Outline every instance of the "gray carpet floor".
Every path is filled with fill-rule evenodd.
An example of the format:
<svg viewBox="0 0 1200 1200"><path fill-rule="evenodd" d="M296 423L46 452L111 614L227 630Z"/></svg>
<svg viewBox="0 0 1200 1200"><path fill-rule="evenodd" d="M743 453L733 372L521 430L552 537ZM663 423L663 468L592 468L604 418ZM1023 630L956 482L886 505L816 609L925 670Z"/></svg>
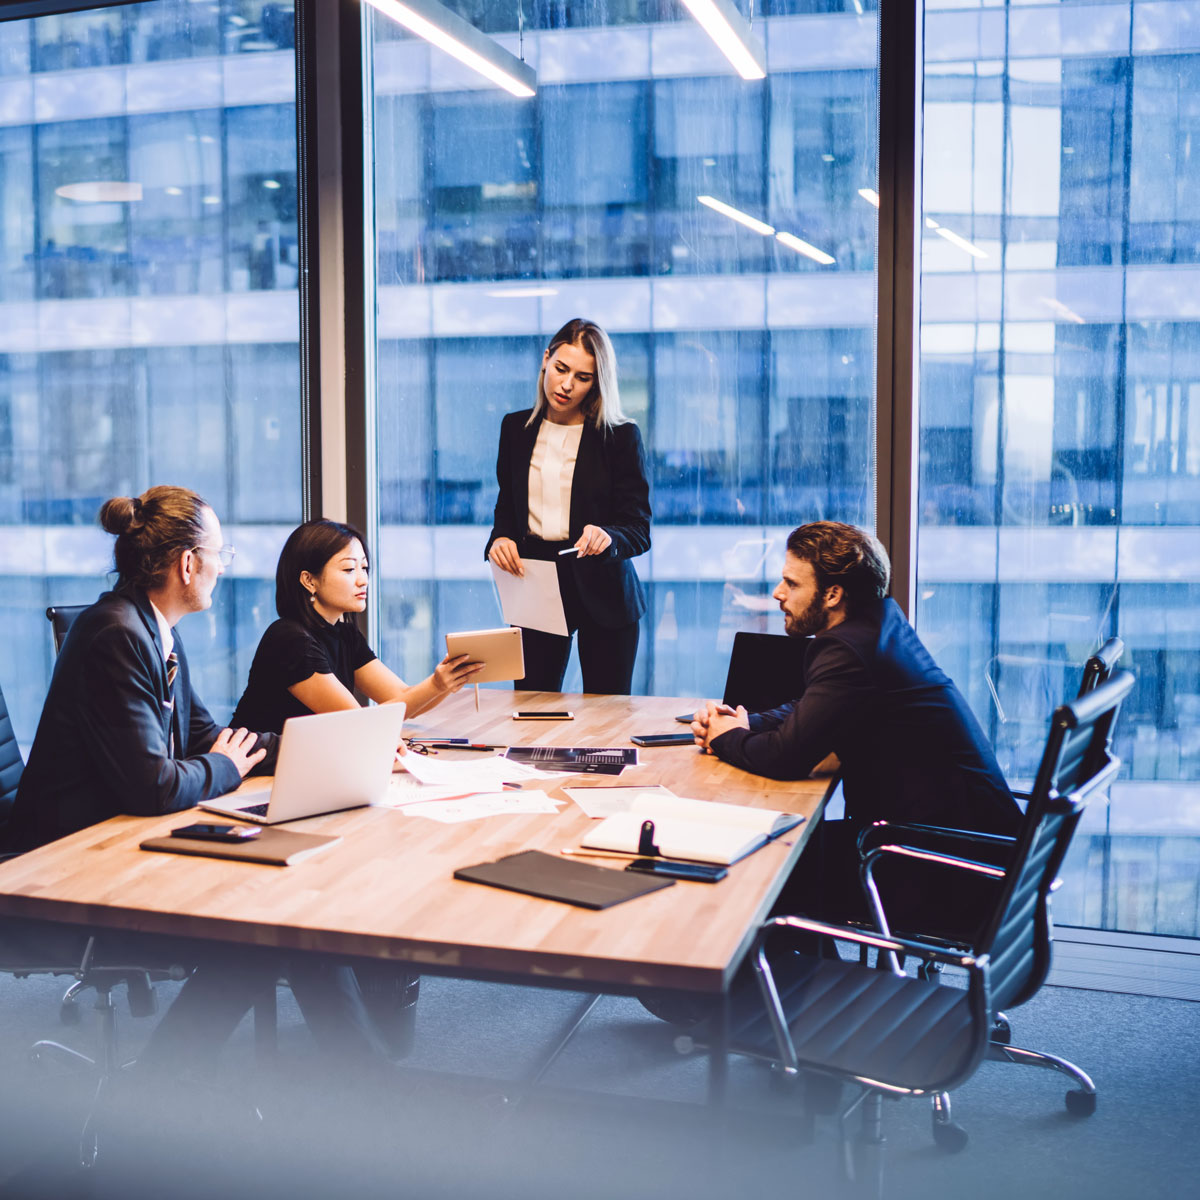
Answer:
<svg viewBox="0 0 1200 1200"><path fill-rule="evenodd" d="M280 992L280 1069L266 1081L256 1069L248 1021L223 1052L214 1085L129 1113L119 1092L104 1105L106 1124L98 1166L86 1173L75 1166L79 1130L94 1090L88 1077L56 1063L31 1063L28 1049L37 1038L52 1037L87 1050L95 1043L94 1013L70 1028L57 1020L62 981L0 978L0 1196L24 1200L123 1197L377 1197L832 1197L879 1194L874 1170L861 1170L857 1186L844 1180L835 1118L805 1119L799 1094L779 1090L762 1064L734 1059L727 1110L717 1119L704 1109L707 1060L675 1051L672 1031L629 998L604 997L540 1082L528 1080L580 1008L581 996L427 977L422 983L415 1052L378 1087L361 1087L318 1077L310 1038L288 994ZM1101 1094L1097 1113L1088 1119L1071 1118L1062 1104L1066 1083L1054 1072L989 1063L954 1096L955 1118L970 1131L970 1144L959 1154L946 1154L931 1143L928 1103L911 1099L884 1104L883 1196L1120 1200L1195 1194L1200 1173L1200 1106L1194 1084L1200 1061L1200 1006L1184 1001L1048 987L1013 1015L1016 1043L1061 1054L1092 1073ZM123 1010L120 1025L126 1051L134 1054L156 1018L133 1019ZM164 1006L173 990L159 984Z"/></svg>

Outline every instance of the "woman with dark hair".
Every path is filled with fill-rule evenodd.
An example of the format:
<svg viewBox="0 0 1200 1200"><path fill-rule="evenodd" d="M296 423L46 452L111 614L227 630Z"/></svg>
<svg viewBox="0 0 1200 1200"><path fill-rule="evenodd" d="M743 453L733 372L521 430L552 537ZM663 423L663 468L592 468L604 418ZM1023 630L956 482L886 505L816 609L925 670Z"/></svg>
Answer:
<svg viewBox="0 0 1200 1200"><path fill-rule="evenodd" d="M629 694L646 596L630 560L650 550L650 504L644 452L638 427L621 412L615 353L608 335L595 323L575 317L555 333L543 355L533 408L505 415L501 425L497 471L499 491L486 557L500 569L518 576L524 574L523 558L555 562L569 632L566 637L523 629L526 676L514 684L517 689L560 691L575 630L579 635L579 656L585 693Z"/></svg>
<svg viewBox="0 0 1200 1200"><path fill-rule="evenodd" d="M375 657L351 615L365 610L370 569L363 536L350 525L319 518L302 524L288 536L281 553L276 572L276 606L279 616L262 637L251 666L247 686L235 712L235 724L279 733L289 717L358 707L354 689L378 703L405 702L408 715L424 712L467 683L482 666L464 656L443 659L431 675L410 687Z"/></svg>

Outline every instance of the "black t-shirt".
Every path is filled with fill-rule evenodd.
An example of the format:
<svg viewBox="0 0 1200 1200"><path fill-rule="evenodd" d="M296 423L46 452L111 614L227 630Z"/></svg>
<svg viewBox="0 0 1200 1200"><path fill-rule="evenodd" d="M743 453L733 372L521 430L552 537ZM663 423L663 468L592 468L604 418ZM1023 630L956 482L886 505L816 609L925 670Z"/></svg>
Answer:
<svg viewBox="0 0 1200 1200"><path fill-rule="evenodd" d="M355 671L376 658L356 625L342 620L332 625L322 621L322 628L311 631L292 620L278 619L266 630L255 653L246 688L231 719L232 727L264 732L281 732L284 720L294 716L308 715L312 712L289 692L288 688L317 674L332 674L349 689L353 691Z"/></svg>

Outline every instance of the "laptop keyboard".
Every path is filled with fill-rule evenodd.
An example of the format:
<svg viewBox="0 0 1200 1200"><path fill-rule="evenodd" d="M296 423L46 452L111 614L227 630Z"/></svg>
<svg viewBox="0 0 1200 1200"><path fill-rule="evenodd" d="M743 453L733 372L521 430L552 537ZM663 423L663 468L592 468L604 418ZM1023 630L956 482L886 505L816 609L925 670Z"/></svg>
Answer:
<svg viewBox="0 0 1200 1200"><path fill-rule="evenodd" d="M237 811L243 813L262 817L266 815L268 808L268 802L243 807Z"/></svg>

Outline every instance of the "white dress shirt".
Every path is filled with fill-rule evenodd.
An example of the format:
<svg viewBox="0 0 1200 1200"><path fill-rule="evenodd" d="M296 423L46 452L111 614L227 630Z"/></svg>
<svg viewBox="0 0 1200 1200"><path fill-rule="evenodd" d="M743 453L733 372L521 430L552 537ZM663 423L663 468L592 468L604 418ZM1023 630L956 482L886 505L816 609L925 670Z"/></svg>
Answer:
<svg viewBox="0 0 1200 1200"><path fill-rule="evenodd" d="M562 541L569 537L570 502L574 470L584 424L561 425L543 419L532 453L529 472L529 529L532 534L546 541Z"/></svg>

